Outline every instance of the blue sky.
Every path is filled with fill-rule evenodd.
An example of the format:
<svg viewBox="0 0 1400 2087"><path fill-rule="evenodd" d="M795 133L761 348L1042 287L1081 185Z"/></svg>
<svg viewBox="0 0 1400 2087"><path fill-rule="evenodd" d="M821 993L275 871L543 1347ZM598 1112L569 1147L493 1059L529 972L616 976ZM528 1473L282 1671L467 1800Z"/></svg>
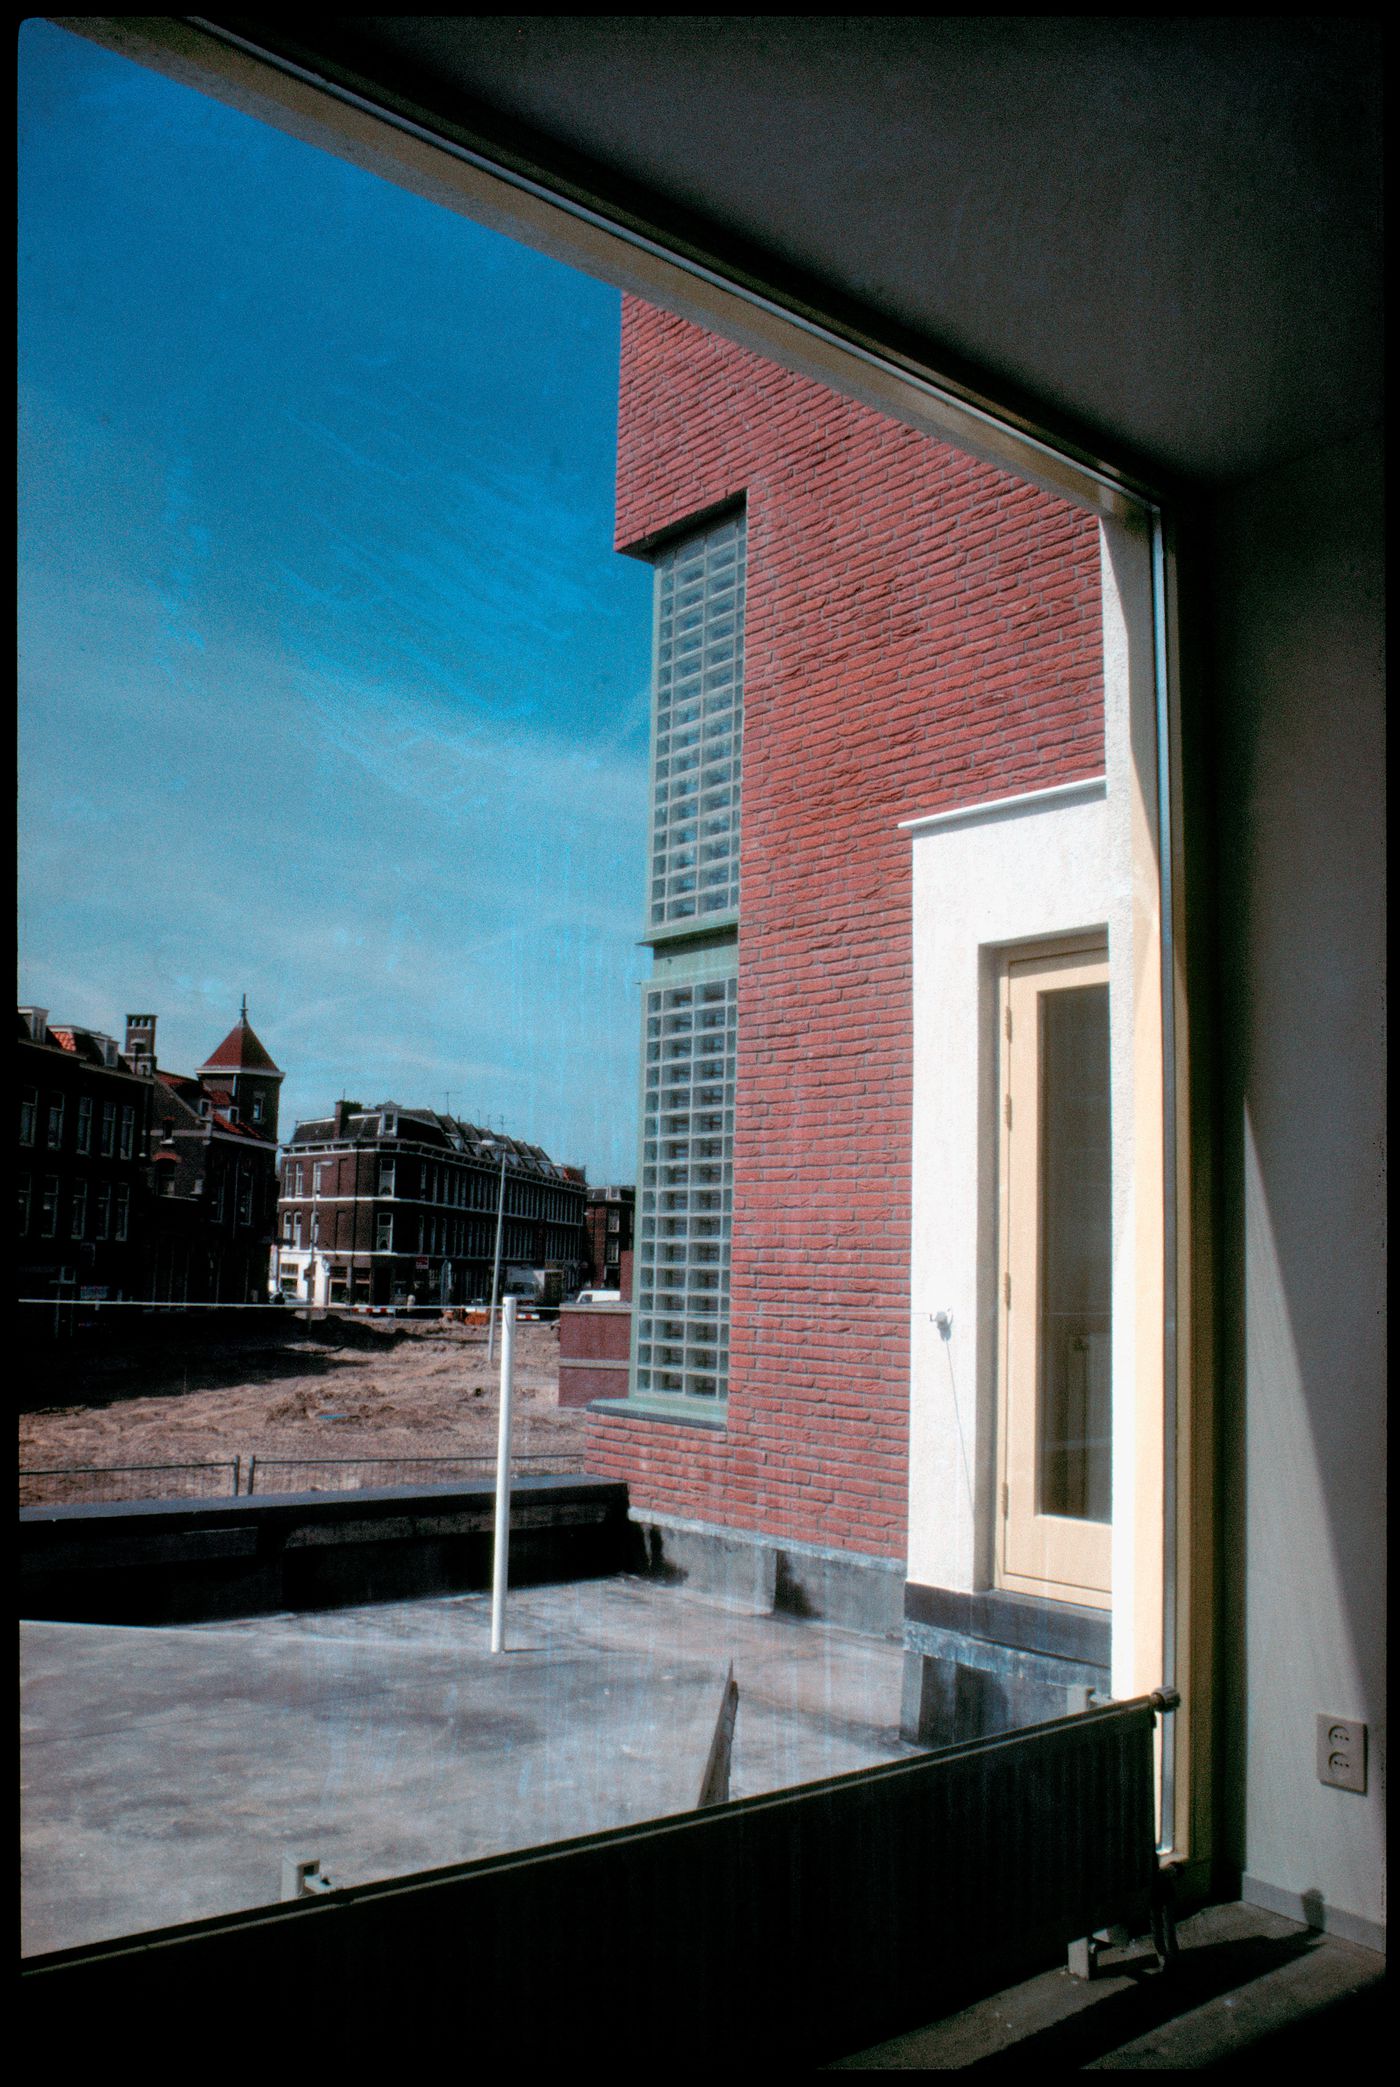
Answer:
<svg viewBox="0 0 1400 2087"><path fill-rule="evenodd" d="M161 1063L190 1071L228 1030L246 990L253 1025L284 1070L283 1127L347 1094L488 1118L607 1179L633 1179L646 813L650 575L611 551L619 293L38 20L21 33L20 999L118 1035L127 1010L156 1010Z"/></svg>

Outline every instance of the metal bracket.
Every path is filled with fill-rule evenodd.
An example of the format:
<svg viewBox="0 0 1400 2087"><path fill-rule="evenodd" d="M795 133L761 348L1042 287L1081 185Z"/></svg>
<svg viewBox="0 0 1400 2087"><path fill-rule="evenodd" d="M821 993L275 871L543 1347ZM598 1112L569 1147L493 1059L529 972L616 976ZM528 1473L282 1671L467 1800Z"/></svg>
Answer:
<svg viewBox="0 0 1400 2087"><path fill-rule="evenodd" d="M281 1899L285 1901L319 1896L335 1889L333 1879L321 1872L320 1858L302 1858L289 1855L283 1857Z"/></svg>
<svg viewBox="0 0 1400 2087"><path fill-rule="evenodd" d="M1098 1939L1092 1935L1071 1940L1067 1947L1067 1971L1071 1977L1087 1981L1095 1977L1099 1947Z"/></svg>

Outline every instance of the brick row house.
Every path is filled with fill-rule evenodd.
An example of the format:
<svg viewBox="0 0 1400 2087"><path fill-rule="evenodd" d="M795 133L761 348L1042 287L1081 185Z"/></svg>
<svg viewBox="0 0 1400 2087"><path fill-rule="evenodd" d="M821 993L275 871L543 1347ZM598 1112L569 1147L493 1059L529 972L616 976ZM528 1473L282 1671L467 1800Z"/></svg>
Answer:
<svg viewBox="0 0 1400 2087"><path fill-rule="evenodd" d="M1120 968L1129 950L1106 819L1104 544L1094 515L630 295L623 308L616 546L656 572L651 823L633 1346L627 1393L591 1404L587 1468L628 1482L634 1512L682 1562L741 1556L768 1593L798 1571L827 1593L808 1604L905 1634L914 1703L908 1728L939 1738L938 1701L973 1702L959 1732L1065 1708L1068 1690L1108 1682L1109 1349L1113 1337L1108 1246L1109 938ZM1017 1166L1031 1148L1028 1198L1059 1195L1064 1269L1046 1279L1042 1384L1007 1392L997 1312L1012 1290L996 1216L1005 1201L999 1028L1013 999L1026 1004L1021 1047L1033 1051ZM1043 1439L1029 1492L1012 1436L1028 1396ZM1040 1542L1052 1521L1089 1538L1069 1562ZM1024 1129L1053 1085L1059 1146ZM1001 1503L1011 1495L1030 1540L1017 1552ZM1132 1021L1115 982L1115 1038Z"/></svg>
<svg viewBox="0 0 1400 2087"><path fill-rule="evenodd" d="M50 1022L45 1008L25 1007L18 1012L18 1276L20 1297L57 1300L140 1297L148 1268L147 1169L152 1085L125 1059L113 1037L80 1027Z"/></svg>
<svg viewBox="0 0 1400 2087"><path fill-rule="evenodd" d="M159 1301L265 1302L276 1215L279 1090L284 1076L249 1025L245 1002L238 1021L192 1078L156 1067L154 1016L128 1016L126 1049L134 1064L146 1070L154 1082L151 1167L153 1192L151 1296Z"/></svg>
<svg viewBox="0 0 1400 2087"><path fill-rule="evenodd" d="M634 1186L613 1185L588 1188L585 1212L586 1251L585 1282L593 1287L619 1290L624 1299L631 1296L632 1261L634 1242L636 1190Z"/></svg>
<svg viewBox="0 0 1400 2087"><path fill-rule="evenodd" d="M276 1283L284 1296L318 1304L405 1305L411 1296L418 1304L457 1305L490 1298L499 1210L503 1205L501 1251L506 1289L551 1282L557 1294L574 1289L583 1270L585 1179L581 1170L555 1163L539 1147L432 1112L385 1102L368 1109L342 1100L331 1117L298 1123L282 1160Z"/></svg>
<svg viewBox="0 0 1400 2087"><path fill-rule="evenodd" d="M128 1015L124 1046L100 1032L50 1022L44 1008L19 1010L19 1238L21 1295L60 1301L245 1302L265 1300L275 1208L278 1092L282 1075L247 1023L246 1004L238 1022L192 1078L158 1067L154 1014Z"/></svg>

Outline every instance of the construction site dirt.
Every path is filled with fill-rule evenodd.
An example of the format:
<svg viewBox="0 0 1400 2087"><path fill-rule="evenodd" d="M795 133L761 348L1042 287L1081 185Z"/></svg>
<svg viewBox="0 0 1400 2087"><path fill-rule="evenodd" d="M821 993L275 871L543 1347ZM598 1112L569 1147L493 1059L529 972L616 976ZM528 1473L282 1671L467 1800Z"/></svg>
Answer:
<svg viewBox="0 0 1400 2087"><path fill-rule="evenodd" d="M167 1317L158 1339L145 1324L125 1332L104 1325L31 1357L20 1434L21 1504L232 1489L230 1480L213 1473L188 1483L156 1466L238 1465L245 1489L256 1457L258 1491L320 1489L462 1475L428 1460L495 1460L498 1431L501 1336L489 1358L487 1327L437 1318L410 1320L329 1315L313 1319L275 1313L213 1323ZM513 1457L548 1460L552 1471L580 1469L585 1414L558 1407L558 1328L546 1321L519 1323L514 1334ZM105 1484L95 1474L115 1467L138 1467Z"/></svg>

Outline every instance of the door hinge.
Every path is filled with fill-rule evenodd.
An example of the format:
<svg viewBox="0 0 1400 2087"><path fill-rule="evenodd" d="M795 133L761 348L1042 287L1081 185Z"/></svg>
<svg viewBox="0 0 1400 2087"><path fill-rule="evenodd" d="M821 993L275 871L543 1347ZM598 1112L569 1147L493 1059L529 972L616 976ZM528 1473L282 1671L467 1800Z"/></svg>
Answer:
<svg viewBox="0 0 1400 2087"><path fill-rule="evenodd" d="M1013 1030L1013 1025L1011 1007L1007 1005L1004 1018L1005 1035L1007 1040L1011 1041Z"/></svg>
<svg viewBox="0 0 1400 2087"><path fill-rule="evenodd" d="M1003 1481L1001 1489L1001 1511L1003 1520L1009 1519L1009 1481Z"/></svg>
<svg viewBox="0 0 1400 2087"><path fill-rule="evenodd" d="M1008 1131L1011 1127L1012 1121L1012 1102L1010 1094L1005 1097L1004 1112L1005 1124Z"/></svg>
<svg viewBox="0 0 1400 2087"><path fill-rule="evenodd" d="M1010 1275L1008 1271L1004 1276L1004 1302L1006 1307L1009 1308L1011 1304L1011 1292L1012 1288Z"/></svg>

